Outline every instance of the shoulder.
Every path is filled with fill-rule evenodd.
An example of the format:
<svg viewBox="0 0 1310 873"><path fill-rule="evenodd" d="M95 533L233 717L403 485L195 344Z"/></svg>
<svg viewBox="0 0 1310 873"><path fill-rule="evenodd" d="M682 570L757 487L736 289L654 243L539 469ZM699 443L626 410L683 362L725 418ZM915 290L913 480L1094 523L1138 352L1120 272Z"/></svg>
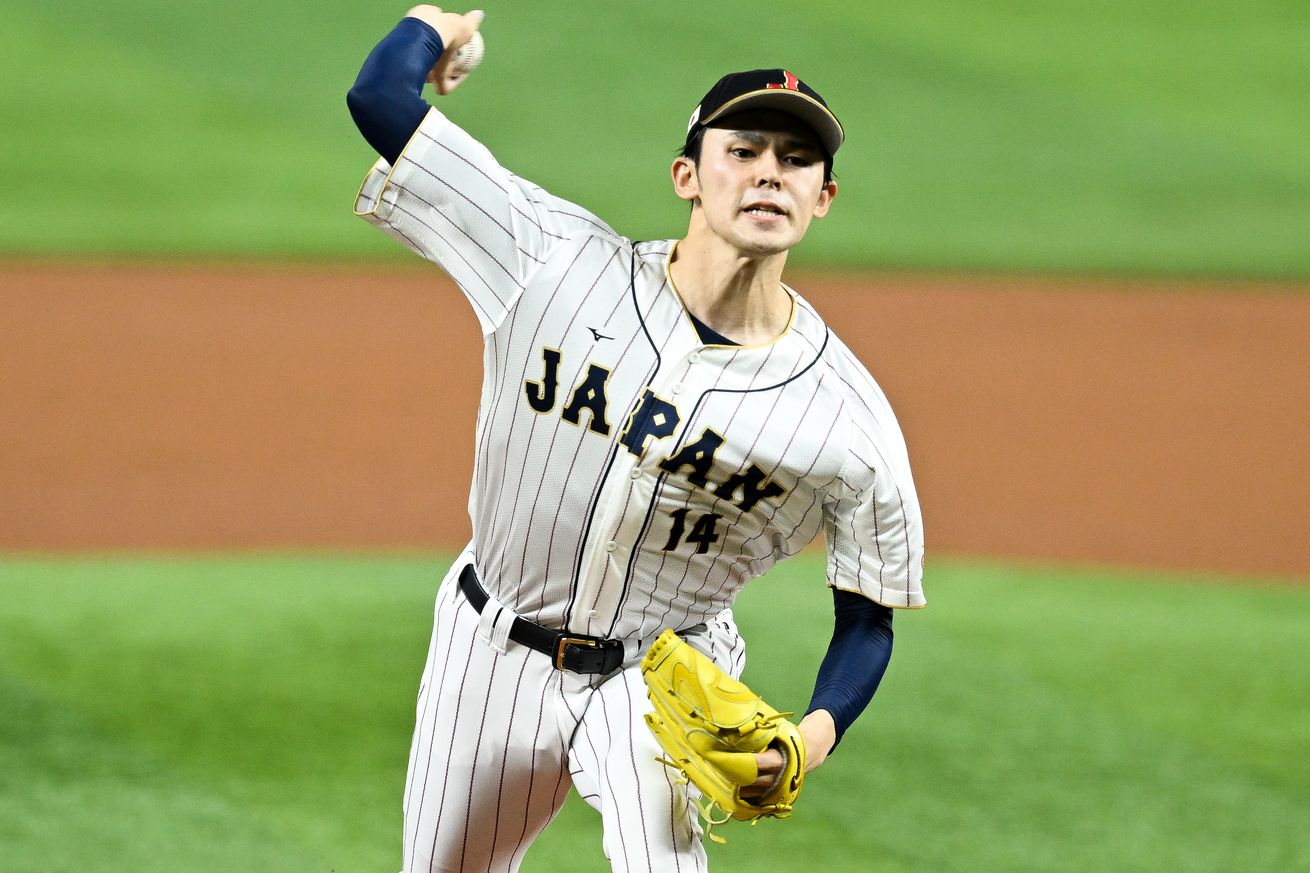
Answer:
<svg viewBox="0 0 1310 873"><path fill-rule="evenodd" d="M607 223L585 208L573 202L552 194L536 183L523 178L511 172L507 172L507 179L523 193L524 198L542 215L550 217L554 223L567 230L570 237L596 236L605 239L615 245L630 244Z"/></svg>
<svg viewBox="0 0 1310 873"><path fill-rule="evenodd" d="M892 414L890 403L884 391L865 364L843 340L840 335L825 323L826 341L821 358L821 364L840 389L855 415L875 416ZM822 320L812 306L798 296L798 301L815 314L814 318Z"/></svg>
<svg viewBox="0 0 1310 873"><path fill-rule="evenodd" d="M660 258L647 250L649 243L635 242L619 234L593 215L566 203L564 208L572 207L570 214L574 216L571 221L554 225L551 232L556 241L549 257L540 265L538 278L549 281L561 275L580 276L590 269L621 272L626 279L644 271L652 272L663 267Z"/></svg>
<svg viewBox="0 0 1310 873"><path fill-rule="evenodd" d="M865 365L805 298L794 291L797 309L796 329L808 339L816 354L815 367L829 389L841 395L847 402L864 409L875 403L886 404L886 396Z"/></svg>
<svg viewBox="0 0 1310 873"><path fill-rule="evenodd" d="M829 325L825 324L825 342L815 369L822 375L822 386L840 406L852 465L873 468L908 468L907 450L899 422L886 394L864 363ZM813 312L812 307L798 296L798 302Z"/></svg>
<svg viewBox="0 0 1310 873"><path fill-rule="evenodd" d="M622 274L642 288L652 289L666 284L668 255L676 240L635 241L621 235L590 214L584 212L563 237L553 257L554 262L566 262L559 268L571 271L580 266L607 264L609 269L621 269Z"/></svg>

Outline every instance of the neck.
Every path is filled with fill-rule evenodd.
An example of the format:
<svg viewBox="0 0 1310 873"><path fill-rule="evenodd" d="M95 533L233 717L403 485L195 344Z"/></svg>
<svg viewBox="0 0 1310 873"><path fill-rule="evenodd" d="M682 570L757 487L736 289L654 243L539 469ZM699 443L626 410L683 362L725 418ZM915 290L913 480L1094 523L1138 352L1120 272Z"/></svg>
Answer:
<svg viewBox="0 0 1310 873"><path fill-rule="evenodd" d="M685 238L677 243L669 265L670 274L684 304L692 314L718 332L743 345L759 345L776 339L785 329L791 316L792 300L780 283L787 256L787 251L764 255L747 254L712 235L695 233L694 226Z"/></svg>

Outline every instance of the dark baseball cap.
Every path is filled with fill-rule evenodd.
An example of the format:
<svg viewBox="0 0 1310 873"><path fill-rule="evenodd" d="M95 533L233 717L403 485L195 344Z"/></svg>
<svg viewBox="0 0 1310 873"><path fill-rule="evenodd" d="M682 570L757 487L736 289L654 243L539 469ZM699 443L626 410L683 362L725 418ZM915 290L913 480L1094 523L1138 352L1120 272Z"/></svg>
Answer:
<svg viewBox="0 0 1310 873"><path fill-rule="evenodd" d="M783 69L761 69L724 75L708 92L692 114L688 124L687 139L688 144L695 134L726 114L750 108L772 109L793 115L811 127L830 156L834 155L844 140L843 128L820 95L790 72Z"/></svg>

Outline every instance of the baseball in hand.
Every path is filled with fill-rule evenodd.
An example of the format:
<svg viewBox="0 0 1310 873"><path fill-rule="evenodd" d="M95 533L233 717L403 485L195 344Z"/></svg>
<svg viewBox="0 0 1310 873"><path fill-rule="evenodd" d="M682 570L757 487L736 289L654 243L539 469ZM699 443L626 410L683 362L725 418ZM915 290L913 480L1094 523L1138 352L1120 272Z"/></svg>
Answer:
<svg viewBox="0 0 1310 873"><path fill-rule="evenodd" d="M453 78L468 75L481 63L484 55L484 41L480 32L475 30L470 40L456 50L446 70L446 75Z"/></svg>

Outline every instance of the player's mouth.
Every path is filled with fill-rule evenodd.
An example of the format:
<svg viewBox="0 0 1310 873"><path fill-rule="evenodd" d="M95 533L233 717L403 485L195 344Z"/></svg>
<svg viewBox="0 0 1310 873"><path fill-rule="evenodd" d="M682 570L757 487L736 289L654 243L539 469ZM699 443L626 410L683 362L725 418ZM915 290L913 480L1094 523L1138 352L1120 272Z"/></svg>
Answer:
<svg viewBox="0 0 1310 873"><path fill-rule="evenodd" d="M745 206L741 212L760 220L768 221L788 216L787 211L775 203L767 201L756 201Z"/></svg>

